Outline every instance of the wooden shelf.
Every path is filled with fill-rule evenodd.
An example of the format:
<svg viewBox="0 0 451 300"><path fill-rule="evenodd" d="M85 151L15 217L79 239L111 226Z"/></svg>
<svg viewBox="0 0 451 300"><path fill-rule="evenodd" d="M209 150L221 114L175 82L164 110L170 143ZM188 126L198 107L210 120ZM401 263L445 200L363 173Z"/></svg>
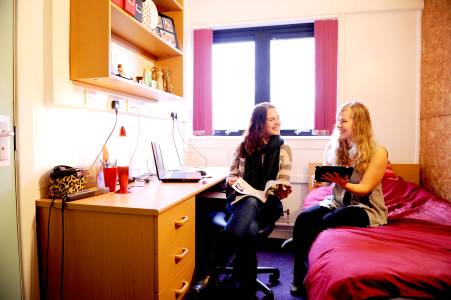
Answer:
<svg viewBox="0 0 451 300"><path fill-rule="evenodd" d="M179 50L166 43L163 39L152 32L148 31L142 24L135 19L131 17L122 9L115 4L111 2L111 32L126 41L150 54L152 56L157 59L161 59L180 56L184 54Z"/></svg>
<svg viewBox="0 0 451 300"><path fill-rule="evenodd" d="M119 92L123 94L150 100L181 100L183 95L183 52L167 43L161 38L149 30L125 11L109 0L71 0L70 45L70 76L71 80L77 81ZM175 94L167 93L111 74L111 44L113 40L128 48L135 53L144 55L157 66L171 70ZM164 11L173 17L176 24L179 41L183 41L183 7L176 0L154 0L159 10Z"/></svg>
<svg viewBox="0 0 451 300"><path fill-rule="evenodd" d="M168 11L166 10L173 11L178 11L176 10L182 11L183 9L183 7L177 1L173 0L155 0L153 1L157 7L160 11Z"/></svg>
<svg viewBox="0 0 451 300"><path fill-rule="evenodd" d="M128 80L112 74L108 77L92 78L85 78L78 81L101 87L112 90L131 95L141 98L153 100L172 101L178 101L183 99L179 96L140 84L131 80Z"/></svg>

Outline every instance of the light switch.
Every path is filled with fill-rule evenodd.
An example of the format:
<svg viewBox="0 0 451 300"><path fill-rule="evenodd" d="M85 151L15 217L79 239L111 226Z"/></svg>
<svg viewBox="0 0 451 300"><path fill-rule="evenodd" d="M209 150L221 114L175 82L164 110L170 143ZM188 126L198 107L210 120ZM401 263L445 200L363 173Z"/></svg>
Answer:
<svg viewBox="0 0 451 300"><path fill-rule="evenodd" d="M0 161L5 161L9 160L9 151L7 143L5 143L2 141L0 141Z"/></svg>
<svg viewBox="0 0 451 300"><path fill-rule="evenodd" d="M9 116L4 115L0 115L0 166L3 166L10 165L10 150L11 140L14 133L10 131L10 120Z"/></svg>

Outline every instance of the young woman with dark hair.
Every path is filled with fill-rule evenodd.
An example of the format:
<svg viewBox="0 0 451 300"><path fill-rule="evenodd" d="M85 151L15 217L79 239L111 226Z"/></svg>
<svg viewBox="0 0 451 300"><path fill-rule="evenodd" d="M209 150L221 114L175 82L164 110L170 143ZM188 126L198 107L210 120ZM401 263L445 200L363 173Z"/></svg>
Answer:
<svg viewBox="0 0 451 300"><path fill-rule="evenodd" d="M240 296L244 299L254 299L256 291L256 270L257 266L256 249L257 235L260 227L275 222L283 213L281 199L286 198L291 192L291 187L280 184L269 192L268 200L264 203L252 196L246 196L235 203L231 204L238 196L232 192L227 193L227 206L230 216L222 233L221 254L218 263L225 264L235 252L234 273L238 283ZM255 189L263 190L268 180L283 180L289 182L292 163L292 156L291 149L280 136L280 123L279 116L275 107L269 103L265 102L255 106L251 118L250 123L243 140L237 148L232 161L229 174L227 178L228 190L233 191L230 187L240 176Z"/></svg>
<svg viewBox="0 0 451 300"><path fill-rule="evenodd" d="M268 180L284 180L289 182L292 162L291 148L283 140L280 136L280 123L279 116L275 107L269 103L265 102L255 106L251 118L249 126L242 141L235 152L227 179L228 187L241 177L253 187L259 190L263 190ZM257 234L260 227L270 223L274 223L283 213L281 199L286 198L292 190L289 186L280 185L271 191L266 204L251 196L247 196L232 205L237 195L232 192L228 194L228 203L227 207L230 213L230 217L224 230L224 240L228 241L226 247L229 249L223 249L225 254L224 261L235 251L234 271L239 285L240 293L243 297L250 298L255 297L256 287L256 270L257 266L256 249Z"/></svg>

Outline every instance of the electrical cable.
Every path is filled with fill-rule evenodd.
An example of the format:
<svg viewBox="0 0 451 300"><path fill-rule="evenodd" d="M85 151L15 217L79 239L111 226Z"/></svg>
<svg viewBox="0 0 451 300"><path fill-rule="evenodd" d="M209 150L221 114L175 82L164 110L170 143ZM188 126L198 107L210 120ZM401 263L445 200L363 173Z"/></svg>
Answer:
<svg viewBox="0 0 451 300"><path fill-rule="evenodd" d="M64 240L65 242L64 235L64 211L65 203L64 196L62 197L61 218L61 226L62 230L61 243L61 261L60 280L60 300L64 300Z"/></svg>
<svg viewBox="0 0 451 300"><path fill-rule="evenodd" d="M118 118L118 110L115 109L115 120L114 125L112 129L104 143L102 145L101 149L98 154L95 158L93 162L90 166L88 170L92 170L91 169L94 165L101 154L103 150L103 146L106 145L106 144L112 135L116 127Z"/></svg>
<svg viewBox="0 0 451 300"><path fill-rule="evenodd" d="M147 183L150 182L153 175L150 173L145 173L136 177L131 177L137 182L143 182Z"/></svg>
<svg viewBox="0 0 451 300"><path fill-rule="evenodd" d="M53 198L51 202L49 207L49 211L47 229L47 235L46 254L46 260L45 273L44 284L41 291L41 298L44 299L46 298L46 292L47 292L49 273L48 275L49 269L48 271L49 261L49 254L50 234L50 229L51 213L52 207L56 198Z"/></svg>
<svg viewBox="0 0 451 300"><path fill-rule="evenodd" d="M134 106L130 108L132 109L136 109L138 112L138 131L135 146L132 155L130 159L129 165L131 165L132 162L135 154L136 153L139 142L141 127L141 114L139 108L135 106Z"/></svg>
<svg viewBox="0 0 451 300"><path fill-rule="evenodd" d="M146 186L143 185L132 185L128 187L128 191L129 190L133 188L139 188L137 187L142 188Z"/></svg>
<svg viewBox="0 0 451 300"><path fill-rule="evenodd" d="M152 173L152 172L149 167L149 160L146 160L146 165L148 172L148 173L151 179L152 176L156 176L156 173Z"/></svg>
<svg viewBox="0 0 451 300"><path fill-rule="evenodd" d="M203 155L197 148L190 144L185 141L181 132L180 129L178 122L177 123L177 129L180 137L184 145L188 145L186 146L190 147L195 150L196 153L203 158L205 165L202 167L206 168L208 165L208 161L206 157L206 156Z"/></svg>
<svg viewBox="0 0 451 300"><path fill-rule="evenodd" d="M181 169L182 165L180 157L176 143L174 134L175 124L175 118L172 118L172 137L174 145L176 151L180 166Z"/></svg>

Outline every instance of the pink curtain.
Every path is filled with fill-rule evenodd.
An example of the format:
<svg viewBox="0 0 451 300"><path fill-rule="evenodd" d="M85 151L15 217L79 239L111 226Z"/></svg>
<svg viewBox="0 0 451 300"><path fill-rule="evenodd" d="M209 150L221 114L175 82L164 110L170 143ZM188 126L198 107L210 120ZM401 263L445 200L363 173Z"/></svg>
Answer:
<svg viewBox="0 0 451 300"><path fill-rule="evenodd" d="M315 50L316 78L315 123L315 130L327 130L331 133L335 123L337 103L337 67L338 45L338 20L319 20L314 22Z"/></svg>
<svg viewBox="0 0 451 300"><path fill-rule="evenodd" d="M213 131L212 130L212 53L213 31L209 29L194 30L194 66L193 117L193 135L212 135Z"/></svg>

